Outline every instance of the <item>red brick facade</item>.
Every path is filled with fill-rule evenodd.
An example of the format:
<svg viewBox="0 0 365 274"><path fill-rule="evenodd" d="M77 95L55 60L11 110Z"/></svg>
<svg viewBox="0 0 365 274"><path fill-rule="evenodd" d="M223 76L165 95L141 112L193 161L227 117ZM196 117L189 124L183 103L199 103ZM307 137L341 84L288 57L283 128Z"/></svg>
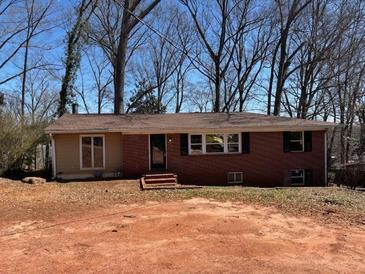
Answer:
<svg viewBox="0 0 365 274"><path fill-rule="evenodd" d="M177 173L179 182L183 184L214 185L227 185L227 172L244 172L244 185L268 187L271 186L282 186L287 185L288 174L291 169L311 169L313 173L312 176L312 185L324 185L325 179L325 131L313 131L312 136L312 152L283 152L283 132L270 132L250 133L250 154L242 154L204 155L181 155L180 148L180 134L167 134L167 171ZM123 135L122 140L122 167L123 175L127 178L137 178L144 174L149 172L149 146L148 135Z"/></svg>

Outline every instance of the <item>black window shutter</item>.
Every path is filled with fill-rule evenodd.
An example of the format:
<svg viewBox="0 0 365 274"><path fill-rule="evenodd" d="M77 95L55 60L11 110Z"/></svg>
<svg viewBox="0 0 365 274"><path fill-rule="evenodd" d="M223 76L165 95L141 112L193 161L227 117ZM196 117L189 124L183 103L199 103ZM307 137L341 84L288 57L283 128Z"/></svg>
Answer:
<svg viewBox="0 0 365 274"><path fill-rule="evenodd" d="M242 152L243 154L247 154L250 153L250 134L247 132L242 132L241 134L242 148Z"/></svg>
<svg viewBox="0 0 365 274"><path fill-rule="evenodd" d="M180 145L181 155L188 155L188 134L180 134Z"/></svg>
<svg viewBox="0 0 365 274"><path fill-rule="evenodd" d="M305 185L307 186L311 186L313 183L313 170L311 169L305 169Z"/></svg>
<svg viewBox="0 0 365 274"><path fill-rule="evenodd" d="M290 152L290 132L283 132L283 151L286 152Z"/></svg>
<svg viewBox="0 0 365 274"><path fill-rule="evenodd" d="M305 131L304 134L304 151L308 152L312 151L312 131Z"/></svg>

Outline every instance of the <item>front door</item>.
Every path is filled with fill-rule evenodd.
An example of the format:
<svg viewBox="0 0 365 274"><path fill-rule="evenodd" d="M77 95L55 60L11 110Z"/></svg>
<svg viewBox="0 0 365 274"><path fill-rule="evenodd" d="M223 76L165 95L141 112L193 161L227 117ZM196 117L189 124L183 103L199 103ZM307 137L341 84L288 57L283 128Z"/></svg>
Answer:
<svg viewBox="0 0 365 274"><path fill-rule="evenodd" d="M164 134L154 134L150 135L150 162L151 170L162 170L166 169L166 139Z"/></svg>

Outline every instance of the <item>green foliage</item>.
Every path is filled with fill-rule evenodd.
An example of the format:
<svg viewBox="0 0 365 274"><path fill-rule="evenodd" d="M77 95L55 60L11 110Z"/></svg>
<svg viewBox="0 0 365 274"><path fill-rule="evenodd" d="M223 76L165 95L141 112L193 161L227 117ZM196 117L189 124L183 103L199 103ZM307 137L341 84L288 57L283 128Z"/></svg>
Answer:
<svg viewBox="0 0 365 274"><path fill-rule="evenodd" d="M34 162L36 147L40 144L48 144L48 138L44 133L45 123L41 123L32 125L23 125L10 115L0 115L0 173L9 170L31 170Z"/></svg>
<svg viewBox="0 0 365 274"><path fill-rule="evenodd" d="M78 37L76 37L78 25L75 25L71 32L67 32L67 47L65 65L65 74L62 79L62 85L60 93L60 101L58 109L58 116L62 116L67 110L67 106L71 103L71 99L73 86L76 76L76 72L80 65L81 55L81 48L80 43Z"/></svg>
<svg viewBox="0 0 365 274"><path fill-rule="evenodd" d="M129 100L128 107L129 112L136 113L146 113L150 114L159 113L166 113L166 106L163 105L153 93L153 89L145 80L141 80L137 85L133 95Z"/></svg>
<svg viewBox="0 0 365 274"><path fill-rule="evenodd" d="M128 107L129 112L136 113L151 113L149 114L158 113L166 113L166 106L163 105L153 93L153 89L145 80L141 80L137 85L133 95L129 100Z"/></svg>

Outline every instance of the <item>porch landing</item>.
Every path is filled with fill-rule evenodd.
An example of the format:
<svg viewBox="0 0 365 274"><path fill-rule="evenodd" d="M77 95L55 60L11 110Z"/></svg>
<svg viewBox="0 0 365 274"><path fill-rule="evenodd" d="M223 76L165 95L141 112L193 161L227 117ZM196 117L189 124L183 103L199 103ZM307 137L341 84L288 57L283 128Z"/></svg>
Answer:
<svg viewBox="0 0 365 274"><path fill-rule="evenodd" d="M147 174L141 177L140 181L141 183L141 189L144 190L152 190L173 189L186 189L201 188L201 186L189 185L184 185L178 184L177 175L172 173L162 173L158 174L154 173L155 174Z"/></svg>

